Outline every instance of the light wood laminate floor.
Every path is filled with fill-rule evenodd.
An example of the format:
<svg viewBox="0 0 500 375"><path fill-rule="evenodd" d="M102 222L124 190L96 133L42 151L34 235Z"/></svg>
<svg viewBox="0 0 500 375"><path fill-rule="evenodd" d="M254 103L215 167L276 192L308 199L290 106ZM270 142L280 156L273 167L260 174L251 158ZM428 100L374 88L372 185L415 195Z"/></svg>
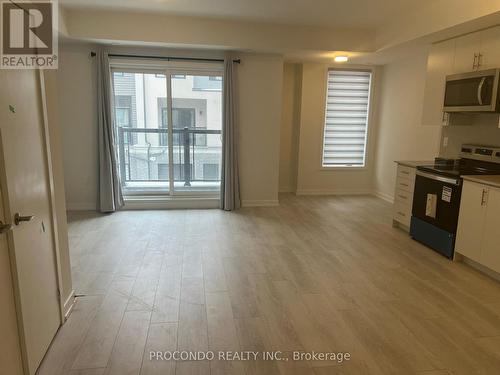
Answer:
<svg viewBox="0 0 500 375"><path fill-rule="evenodd" d="M81 296L68 321L60 330L40 370L39 375L79 374L96 375L244 374L249 375L280 374L320 375L333 374L465 374L500 374L500 284L466 265L452 262L410 239L406 233L391 226L391 205L381 200L370 196L340 197L299 197L282 194L280 207L243 209L229 213L217 210L137 211L104 215L81 213L70 215L70 237L74 287ZM312 361L239 361L160 362L148 360L150 351L188 350L193 351L283 351L349 352L352 359L343 363Z"/></svg>

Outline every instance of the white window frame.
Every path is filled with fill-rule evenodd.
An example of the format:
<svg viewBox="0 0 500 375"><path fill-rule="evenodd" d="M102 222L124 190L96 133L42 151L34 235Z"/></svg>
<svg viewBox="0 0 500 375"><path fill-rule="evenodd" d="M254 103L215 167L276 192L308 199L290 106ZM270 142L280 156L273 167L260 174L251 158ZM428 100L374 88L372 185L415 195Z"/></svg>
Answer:
<svg viewBox="0 0 500 375"><path fill-rule="evenodd" d="M333 66L327 66L324 73L324 77L323 81L324 85L323 95L324 95L323 101L324 105L323 110L323 120L321 138L321 145L319 159L319 169L322 171L330 171L334 172L343 171L362 171L368 169L371 162L368 156L369 156L371 148L371 129L373 121L374 105L374 97L376 82L377 70L375 66L353 65L346 65L340 66L337 65ZM371 78L369 92L368 113L365 134L364 165L360 166L345 165L325 166L323 163L324 150L325 144L325 136L326 118L328 95L328 72L332 70L371 71Z"/></svg>

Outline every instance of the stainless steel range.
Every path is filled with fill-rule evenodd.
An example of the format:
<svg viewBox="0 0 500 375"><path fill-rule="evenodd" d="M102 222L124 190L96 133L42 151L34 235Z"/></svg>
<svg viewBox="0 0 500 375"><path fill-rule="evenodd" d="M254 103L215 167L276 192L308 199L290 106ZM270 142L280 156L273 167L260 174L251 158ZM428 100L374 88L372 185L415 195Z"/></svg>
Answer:
<svg viewBox="0 0 500 375"><path fill-rule="evenodd" d="M446 160L437 158L435 164L417 167L410 233L414 239L430 247L449 258L453 258L455 241L460 205L462 186L462 175L500 175L500 147L493 147L477 145L463 145L461 151L461 158L456 160Z"/></svg>

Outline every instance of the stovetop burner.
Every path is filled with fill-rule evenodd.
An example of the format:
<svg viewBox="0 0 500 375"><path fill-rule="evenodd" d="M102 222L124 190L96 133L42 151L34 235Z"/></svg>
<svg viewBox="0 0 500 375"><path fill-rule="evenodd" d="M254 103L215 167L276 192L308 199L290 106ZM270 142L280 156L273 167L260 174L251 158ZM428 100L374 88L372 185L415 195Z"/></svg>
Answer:
<svg viewBox="0 0 500 375"><path fill-rule="evenodd" d="M464 158L456 160L454 164L438 162L433 165L418 166L416 169L439 175L457 178L464 175L495 175L500 174L500 164L496 163Z"/></svg>

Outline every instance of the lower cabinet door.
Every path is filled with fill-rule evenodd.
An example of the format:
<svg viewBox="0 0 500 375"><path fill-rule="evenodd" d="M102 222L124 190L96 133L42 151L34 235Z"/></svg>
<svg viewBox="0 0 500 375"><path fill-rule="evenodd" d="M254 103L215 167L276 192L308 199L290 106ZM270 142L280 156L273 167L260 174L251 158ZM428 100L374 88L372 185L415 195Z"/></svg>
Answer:
<svg viewBox="0 0 500 375"><path fill-rule="evenodd" d="M481 255L482 240L486 213L486 207L485 196L488 192L488 189L482 185L465 181L463 187L461 200L458 227L455 247L455 251L475 261L480 261Z"/></svg>
<svg viewBox="0 0 500 375"><path fill-rule="evenodd" d="M500 228L500 189L489 188L489 195L488 199L484 234L483 239L481 259L481 264L495 271L500 273L500 236L499 232Z"/></svg>

